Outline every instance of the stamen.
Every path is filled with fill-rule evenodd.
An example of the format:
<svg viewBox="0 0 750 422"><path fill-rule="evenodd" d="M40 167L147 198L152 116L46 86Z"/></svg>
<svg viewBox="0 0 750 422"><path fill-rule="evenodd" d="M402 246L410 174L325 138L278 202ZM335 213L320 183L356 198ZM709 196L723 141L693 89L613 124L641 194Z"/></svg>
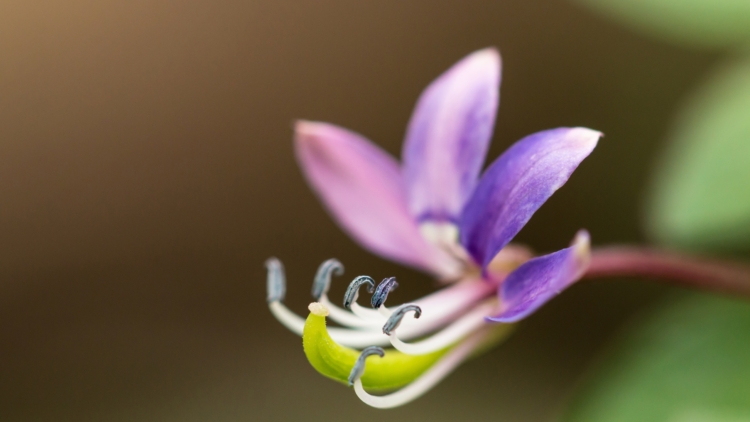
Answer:
<svg viewBox="0 0 750 422"><path fill-rule="evenodd" d="M332 275L341 275L344 269L343 265L336 259L329 259L321 264L316 273L312 289L312 294L315 299L330 310L330 318L340 324L351 327L375 330L380 324L373 321L366 321L348 311L342 309L331 303L327 296L331 283Z"/></svg>
<svg viewBox="0 0 750 422"><path fill-rule="evenodd" d="M383 319L383 315L376 310L368 309L363 307L356 303L359 293L359 287L363 284L368 284L368 291L371 295L374 292L375 284L374 280L368 276L358 276L349 285L345 294L344 301L344 307L360 318L371 321L377 322L377 325L382 324Z"/></svg>
<svg viewBox="0 0 750 422"><path fill-rule="evenodd" d="M378 309L384 304L390 292L398 287L398 284L395 277L390 277L381 281L381 282L377 287L373 295L371 300L371 304L373 308Z"/></svg>
<svg viewBox="0 0 750 422"><path fill-rule="evenodd" d="M312 295L316 301L319 301L322 296L327 294L331 281L332 274L339 276L343 274L344 268L342 264L337 259L329 259L320 265L316 273L312 289Z"/></svg>
<svg viewBox="0 0 750 422"><path fill-rule="evenodd" d="M358 276L350 283L346 291L343 304L345 308L351 310L351 306L355 303L358 297L359 293L359 289L361 285L366 284L368 285L368 293L373 294L375 287L375 282L371 277L367 276Z"/></svg>
<svg viewBox="0 0 750 422"><path fill-rule="evenodd" d="M344 302L345 307L360 318L378 322L378 324L382 323L383 316L379 311L362 307L357 302L359 286L364 283L368 284L368 293L372 294L374 291L375 283L373 279L367 276L360 276L355 278L349 286L345 295Z"/></svg>
<svg viewBox="0 0 750 422"><path fill-rule="evenodd" d="M267 272L267 299L270 310L277 320L294 333L301 336L304 328L305 319L290 310L281 302L285 297L286 283L283 265L277 258L269 258L266 262ZM336 307L338 318L344 313L356 319L356 323L364 326L377 336L369 335L361 335L365 333L345 329L331 328L331 335L336 340L353 347L362 347L373 344L388 345L382 341L382 336L377 330L380 325L370 321L366 324L349 313Z"/></svg>
<svg viewBox="0 0 750 422"><path fill-rule="evenodd" d="M419 324L414 324L410 321L403 321L399 329L399 339L411 339L421 337L441 327L455 319L456 315L480 299L494 292L495 288L493 284L477 281L465 281L419 299L415 303L427 314L419 320ZM302 336L305 319L287 308L282 302L286 284L282 263L277 258L271 258L265 263L268 270L267 282L269 309L276 319L292 332ZM342 328L328 328L329 334L336 342L349 347L361 348L373 345L386 346L390 344L390 338L381 332L385 319L379 316L376 310L360 308L369 313L368 318L372 320L372 326L368 323L366 329L358 330ZM324 304L330 311L332 320L336 309L344 314L350 314L342 309ZM352 310L356 309L356 303L352 303ZM380 312L386 307L381 306ZM377 321L372 315L378 316ZM357 324L364 324L361 320Z"/></svg>
<svg viewBox="0 0 750 422"><path fill-rule="evenodd" d="M287 308L280 302L285 298L286 282L283 264L277 258L273 257L268 259L265 263L267 270L267 301L272 314L286 327L301 336L304 325L304 319L297 315Z"/></svg>
<svg viewBox="0 0 750 422"><path fill-rule="evenodd" d="M400 406L418 398L437 384L474 352L477 348L481 346L494 327L487 326L474 334L452 349L433 366L413 382L400 390L384 396L373 396L365 391L360 378L355 378L353 384L356 394L362 401L370 406L378 408L391 408Z"/></svg>
<svg viewBox="0 0 750 422"><path fill-rule="evenodd" d="M437 333L425 339L415 343L405 343L398 338L394 327L389 334L390 341L394 348L406 354L415 355L420 355L434 352L449 346L459 341L473 332L485 325L485 317L492 314L496 310L497 302L495 299L491 299L479 305ZM499 330L504 330L502 335L507 336L512 330L513 325L506 325L497 326Z"/></svg>
<svg viewBox="0 0 750 422"><path fill-rule="evenodd" d="M359 380L364 372L365 366L365 362L368 357L372 355L377 355L381 358L384 357L385 353L383 349L379 347L374 346L370 346L362 350L348 378L348 382L349 386L352 386L355 380Z"/></svg>
<svg viewBox="0 0 750 422"><path fill-rule="evenodd" d="M457 314L483 296L487 294L486 288L492 286L487 283L472 285L459 284L432 294L415 302L424 310L425 314L416 325L410 321L403 321L399 330L399 339L411 339L421 337L444 326L454 320ZM330 335L336 342L349 347L358 348L366 347L371 345L384 346L391 344L392 337L386 336L379 329L382 325L382 320L377 327L377 331L371 330L358 330L330 327L328 331ZM272 314L288 329L299 336L303 334L304 319L287 308L279 300L268 304ZM453 299L445 303L444 299Z"/></svg>
<svg viewBox="0 0 750 422"><path fill-rule="evenodd" d="M396 309L391 315L382 329L383 333L387 335L391 335L391 332L396 329L400 325L401 321L407 312L414 311L414 318L417 319L421 316L422 312L421 308L414 304L405 304Z"/></svg>
<svg viewBox="0 0 750 422"><path fill-rule="evenodd" d="M282 263L277 258L273 257L266 260L265 265L267 269L267 302L270 303L276 301L283 301L286 290L286 286L284 269Z"/></svg>

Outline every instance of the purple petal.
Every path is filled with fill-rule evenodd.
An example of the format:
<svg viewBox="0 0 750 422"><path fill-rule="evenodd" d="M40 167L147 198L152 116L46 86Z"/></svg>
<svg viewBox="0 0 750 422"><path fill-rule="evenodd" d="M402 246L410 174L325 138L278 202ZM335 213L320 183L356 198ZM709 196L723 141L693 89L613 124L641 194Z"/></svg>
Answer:
<svg viewBox="0 0 750 422"><path fill-rule="evenodd" d="M529 260L510 274L500 287L499 293L500 307L500 313L487 319L491 321L510 323L525 318L577 280L584 274L590 264L590 242L588 232L581 229L574 240L572 246L554 253Z"/></svg>
<svg viewBox="0 0 750 422"><path fill-rule="evenodd" d="M427 219L457 223L464 205L475 185L484 160L492 133L498 104L500 76L500 56L496 50L490 48L473 53L456 64L432 83L421 95L410 122L402 154L404 173L411 212L420 221Z"/></svg>
<svg viewBox="0 0 750 422"><path fill-rule="evenodd" d="M581 161L591 153L602 133L585 128L560 128L536 133L525 138L513 145L488 168L465 208L460 223L461 242L475 260L485 269L494 256L519 232L539 207L558 189L565 183Z"/></svg>
<svg viewBox="0 0 750 422"><path fill-rule="evenodd" d="M361 136L336 126L324 123L301 121L296 124L295 144L298 161L310 184L341 226L364 247L381 256L442 275L447 275L455 270L456 262L421 236L416 222L407 209L404 189L398 164L392 157Z"/></svg>

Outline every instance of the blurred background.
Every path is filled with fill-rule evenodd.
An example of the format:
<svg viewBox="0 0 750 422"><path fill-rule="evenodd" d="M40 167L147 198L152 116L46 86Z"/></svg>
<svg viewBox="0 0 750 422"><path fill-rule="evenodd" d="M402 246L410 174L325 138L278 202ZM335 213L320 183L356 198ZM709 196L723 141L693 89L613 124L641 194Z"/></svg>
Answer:
<svg viewBox="0 0 750 422"><path fill-rule="evenodd" d="M716 64L719 54L662 44L612 23L580 6L559 0L393 1L363 2L337 1L71 0L66 2L6 0L0 3L0 402L0 421L166 421L383 420L466 420L549 421L586 372L594 357L631 315L649 306L668 289L649 282L595 281L577 285L526 321L506 344L466 364L419 401L386 413L368 408L350 390L318 375L305 360L300 340L276 322L265 307L265 258L276 255L287 265L289 306L304 314L316 265L333 256L345 263L348 275L397 276L402 284L391 300L404 302L435 288L429 277L380 259L362 250L335 225L304 182L292 153L292 122L299 118L328 121L353 129L398 156L408 117L420 92L434 78L469 52L492 45L500 49L504 64L500 111L489 159L528 133L559 126L588 126L607 135L571 179L534 217L517 239L543 252L566 246L578 228L588 228L596 245L643 242L640 219L644 191L675 109ZM344 294L344 277L332 289L332 298Z"/></svg>

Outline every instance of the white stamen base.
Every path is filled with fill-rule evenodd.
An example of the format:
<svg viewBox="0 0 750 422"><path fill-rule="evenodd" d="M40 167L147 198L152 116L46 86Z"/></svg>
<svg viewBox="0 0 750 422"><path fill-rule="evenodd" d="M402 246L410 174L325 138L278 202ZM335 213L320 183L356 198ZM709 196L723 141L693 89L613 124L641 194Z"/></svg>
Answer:
<svg viewBox="0 0 750 422"><path fill-rule="evenodd" d="M399 328L399 338L406 340L421 337L442 327L454 320L462 311L490 293L494 292L495 286L489 283L478 281L470 281L454 285L415 301L423 310L423 316L418 320L404 320ZM387 346L391 344L389 336L383 334L380 328L385 322L384 316L379 316L380 320L378 329L327 328L329 333L333 340L344 346L361 349L370 346ZM274 316L286 327L300 337L304 331L305 319L294 313L279 301L269 302L269 308ZM376 315L381 311L369 310ZM386 309L389 316L391 311Z"/></svg>
<svg viewBox="0 0 750 422"><path fill-rule="evenodd" d="M470 334L485 324L485 316L491 315L497 306L497 302L494 298L477 306L472 310L443 329L430 337L421 341L414 343L406 343L399 339L395 330L391 332L389 338L391 343L394 348L404 353L412 355L420 355L430 353L442 349L451 345Z"/></svg>
<svg viewBox="0 0 750 422"><path fill-rule="evenodd" d="M326 294L320 298L319 302L329 309L329 317L334 321L342 325L354 328L378 331L382 326L385 321L383 317L378 315L378 319L371 318L369 319L362 318L350 312L331 303Z"/></svg>
<svg viewBox="0 0 750 422"><path fill-rule="evenodd" d="M359 305L356 302L351 304L351 311L356 315L361 318L368 320L374 320L380 322L384 322L382 316L379 311L372 309L365 308Z"/></svg>
<svg viewBox="0 0 750 422"><path fill-rule="evenodd" d="M444 378L466 359L481 342L492 327L488 327L478 331L458 345L415 381L398 391L384 396L377 396L371 395L365 391L360 379L354 380L354 388L357 395L363 402L372 407L384 409L398 407L414 400L427 392Z"/></svg>

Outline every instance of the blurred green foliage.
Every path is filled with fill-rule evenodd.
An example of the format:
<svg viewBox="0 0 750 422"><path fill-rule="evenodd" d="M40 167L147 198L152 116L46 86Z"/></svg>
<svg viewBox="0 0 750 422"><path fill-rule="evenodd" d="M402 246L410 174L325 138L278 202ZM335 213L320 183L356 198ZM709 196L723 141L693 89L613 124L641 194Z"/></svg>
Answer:
<svg viewBox="0 0 750 422"><path fill-rule="evenodd" d="M743 44L750 40L750 1L744 0L576 0L649 34L679 42L704 46L722 46Z"/></svg>
<svg viewBox="0 0 750 422"><path fill-rule="evenodd" d="M649 422L750 421L750 307L745 302L716 297L696 295L675 301L632 329L621 338L614 351L600 366L598 371L568 410L563 419L572 422Z"/></svg>
<svg viewBox="0 0 750 422"><path fill-rule="evenodd" d="M578 0L642 32L690 46L732 47L741 54L715 71L677 113L669 144L655 170L645 216L647 233L658 243L675 248L717 252L747 252L750 248L750 89L750 61L737 46L750 45L750 0ZM750 421L750 307L747 302L707 296L695 296L674 302L623 335L573 401L563 419L569 421L583 422L652 421L688 422L699 421Z"/></svg>
<svg viewBox="0 0 750 422"><path fill-rule="evenodd" d="M738 59L713 74L677 115L669 146L657 165L646 213L647 232L656 241L673 247L724 252L750 249L750 189L746 186L750 178L750 166L746 164L750 154L750 59ZM643 32L691 46L737 47L750 45L750 0L577 0Z"/></svg>
<svg viewBox="0 0 750 422"><path fill-rule="evenodd" d="M657 168L647 214L648 230L661 244L705 250L744 250L750 245L750 138L750 59L727 65L714 74L679 114L673 132L673 139Z"/></svg>

